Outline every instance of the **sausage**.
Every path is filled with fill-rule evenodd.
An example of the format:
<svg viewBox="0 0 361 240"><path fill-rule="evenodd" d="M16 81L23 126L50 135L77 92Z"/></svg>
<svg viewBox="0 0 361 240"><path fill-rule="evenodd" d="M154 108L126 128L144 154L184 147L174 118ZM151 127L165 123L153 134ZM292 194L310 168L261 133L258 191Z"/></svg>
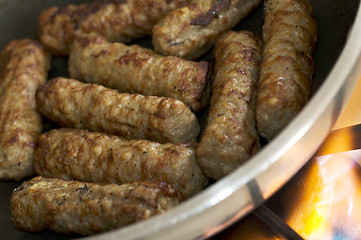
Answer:
<svg viewBox="0 0 361 240"><path fill-rule="evenodd" d="M13 224L19 229L31 232L37 232L45 229L49 229L59 233L68 234L75 234L89 235L117 228L149 218L154 215L161 214L180 203L179 198L171 187L164 183L137 182L123 185L111 184L88 183L73 181L69 181L53 178L44 178L38 176L24 183L14 190L10 200L11 216Z"/></svg>
<svg viewBox="0 0 361 240"><path fill-rule="evenodd" d="M41 117L36 109L35 98L35 91L40 84L45 83L50 65L50 55L44 51L43 47L37 42L27 39L20 39L9 42L5 48L0 52L0 180L19 180L29 175L33 174L33 152L39 136L42 130L42 126Z"/></svg>
<svg viewBox="0 0 361 240"><path fill-rule="evenodd" d="M195 59L201 56L213 46L217 37L223 33L233 28L244 18L248 15L264 1L261 0L193 0L187 5L177 9L168 14L163 18L153 27L152 38L152 42L155 50L165 55L172 55L182 57L188 59Z"/></svg>
<svg viewBox="0 0 361 240"><path fill-rule="evenodd" d="M115 90L104 87L100 85L83 83L76 80L59 77L50 80L45 84L39 87L36 93L36 98L38 109L42 115L55 122L65 127L86 129L97 132L104 132L115 135L131 138L148 139L164 143L168 142L175 143L180 143L195 142L200 130L197 117L185 104L178 100L168 98L152 96L145 96L137 94L120 93Z"/></svg>
<svg viewBox="0 0 361 240"><path fill-rule="evenodd" d="M69 69L70 77L76 79L92 83L96 83L108 87L117 89L122 92L138 93L144 95L164 96L174 98L182 101L193 110L197 112L204 109L208 103L210 92L210 85L211 67L209 63L204 61L198 62L188 61L174 56L164 57L157 54L153 51L136 45L128 46L121 43L109 43L102 36L91 34L93 35L84 35L75 39L69 57Z"/></svg>
<svg viewBox="0 0 361 240"><path fill-rule="evenodd" d="M72 179L87 182L104 182L122 184L137 181L161 181L170 184L184 199L189 197L202 190L207 185L208 180L204 175L197 164L195 154L195 147L185 144L162 144L146 140L136 140L126 139L102 133L90 132L78 129L55 129L45 133L40 136L39 145L35 152L34 161L34 168L36 173L44 177L56 177L68 180Z"/></svg>
<svg viewBox="0 0 361 240"><path fill-rule="evenodd" d="M317 43L317 26L313 14L312 6L308 0L268 0L266 4L266 15L263 30L263 36L265 43L263 51L263 58L260 70L260 76L256 112L257 127L260 135L267 140L271 140L298 114L308 101L310 97L313 72L314 67L312 55Z"/></svg>
<svg viewBox="0 0 361 240"><path fill-rule="evenodd" d="M207 118L207 124L197 148L197 160L203 171L208 177L218 180L231 172L247 160L258 151L260 147L258 134L256 129L255 114L256 90L258 79L258 75L261 58L261 40L252 33L247 31L236 32L232 31L221 36L217 41L215 45L215 71L212 95L210 109Z"/></svg>
<svg viewBox="0 0 361 240"><path fill-rule="evenodd" d="M86 33L94 32L103 36L110 41L115 42L115 41L128 42L134 39L140 38L146 35L150 35L152 28L161 18L172 10L187 4L188 0L139 0L135 1L129 0L97 0L75 5L73 4L63 7L51 7L43 10L38 19L38 35L40 40L53 55L68 55L74 37Z"/></svg>

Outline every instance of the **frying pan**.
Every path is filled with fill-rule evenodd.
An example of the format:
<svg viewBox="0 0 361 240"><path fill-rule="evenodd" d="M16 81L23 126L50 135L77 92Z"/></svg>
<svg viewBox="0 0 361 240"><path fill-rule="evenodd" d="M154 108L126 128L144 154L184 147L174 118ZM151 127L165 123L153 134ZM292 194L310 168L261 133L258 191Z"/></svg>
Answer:
<svg viewBox="0 0 361 240"><path fill-rule="evenodd" d="M329 132L350 96L361 74L361 13L358 0L311 0L315 12L315 16L319 29L319 42L314 55L315 59L315 72L311 100L292 122L273 140L265 145L260 152L228 176L208 187L200 193L173 209L162 215L156 216L148 220L119 229L85 238L97 240L104 239L195 239L206 238L225 228L246 215L261 204L285 184L308 160L316 151ZM28 37L36 38L36 28L37 18L42 8L53 5L62 6L66 4L85 2L78 0L0 0L0 48L4 47L11 39ZM0 239L66 239L80 236L65 236L46 231L41 233L28 233L15 229L11 223L10 218L9 200L13 189L21 184L21 182L0 182ZM250 30L260 35L262 26L263 10L262 6L239 24L236 28ZM62 75L67 77L66 67L66 58L54 58L53 63L53 68L50 73L50 77Z"/></svg>

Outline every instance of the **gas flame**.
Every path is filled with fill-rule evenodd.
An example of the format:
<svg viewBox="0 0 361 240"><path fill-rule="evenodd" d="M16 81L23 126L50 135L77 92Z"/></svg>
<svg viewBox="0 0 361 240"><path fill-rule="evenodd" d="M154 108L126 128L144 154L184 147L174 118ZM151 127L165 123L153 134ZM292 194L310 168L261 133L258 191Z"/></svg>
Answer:
<svg viewBox="0 0 361 240"><path fill-rule="evenodd" d="M289 225L305 239L313 239L317 240L328 239L361 239L361 204L357 201L361 201L361 172L357 162L361 162L361 150L353 151L315 157L314 162L303 177L301 193L297 200L296 207L288 217L286 221ZM342 138L338 137L336 142L325 142L325 148L326 153L330 148L338 147L342 144L350 144L351 132L346 132Z"/></svg>

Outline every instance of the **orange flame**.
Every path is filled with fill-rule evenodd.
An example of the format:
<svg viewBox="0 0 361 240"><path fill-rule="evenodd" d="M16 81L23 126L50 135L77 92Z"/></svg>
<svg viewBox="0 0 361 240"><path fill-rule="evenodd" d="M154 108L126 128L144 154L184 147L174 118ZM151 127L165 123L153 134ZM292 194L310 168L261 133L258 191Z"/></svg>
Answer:
<svg viewBox="0 0 361 240"><path fill-rule="evenodd" d="M315 163L308 170L303 179L303 188L297 201L296 207L286 221L287 223L305 239L361 239L361 227L359 226L361 221L361 204L357 201L361 201L361 180L360 169L356 162L361 162L361 150L356 151L320 156L315 159ZM338 137L336 142L325 142L325 152L329 148L333 149L338 147L342 144L350 144L350 132L346 132L342 138Z"/></svg>

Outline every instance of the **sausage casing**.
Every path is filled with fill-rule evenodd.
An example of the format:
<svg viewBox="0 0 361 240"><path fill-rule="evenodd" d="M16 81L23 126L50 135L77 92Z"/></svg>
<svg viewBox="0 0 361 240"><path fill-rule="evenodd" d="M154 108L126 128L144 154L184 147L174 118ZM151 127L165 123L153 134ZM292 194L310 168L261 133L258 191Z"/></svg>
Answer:
<svg viewBox="0 0 361 240"><path fill-rule="evenodd" d="M55 129L41 135L39 141L39 145L35 152L34 161L34 168L36 173L44 177L56 177L68 180L72 179L87 182L105 182L121 184L137 181L159 181L168 183L185 199L202 190L207 184L208 180L203 174L196 162L195 151L194 147L184 144L162 144L146 140L140 140L126 139L102 133L90 132L78 129Z"/></svg>
<svg viewBox="0 0 361 240"><path fill-rule="evenodd" d="M19 229L32 232L37 232L47 228L59 233L70 234L75 233L85 235L93 234L117 228L146 219L154 215L163 213L170 208L177 205L180 201L172 188L168 185L164 183L157 183L139 182L128 184L119 185L115 184L104 184L69 181L53 178L49 178L35 177L15 189L10 200L10 204L13 224Z"/></svg>
<svg viewBox="0 0 361 240"><path fill-rule="evenodd" d="M265 43L263 51L263 58L260 71L259 89L257 99L256 115L258 131L265 139L270 140L274 138L301 110L308 101L310 97L313 71L313 61L312 54L316 46L317 38L317 26L313 14L312 6L308 0L268 0L266 3L266 15L263 30L263 36Z"/></svg>
<svg viewBox="0 0 361 240"><path fill-rule="evenodd" d="M50 55L46 53L40 44L29 39L12 40L2 51L0 57L0 158L0 180L19 180L26 176L33 174L33 152L39 136L42 130L41 118L36 109L35 96L35 91L39 85L45 83L50 65Z"/></svg>
<svg viewBox="0 0 361 240"><path fill-rule="evenodd" d="M214 45L216 39L221 34L231 29L258 6L263 0L193 0L187 5L173 11L160 20L153 28L152 36L152 40L155 50L165 55L172 55L182 57L188 59L194 59L201 56Z"/></svg>
<svg viewBox="0 0 361 240"><path fill-rule="evenodd" d="M172 10L185 5L189 0L98 0L76 5L72 4L62 8L56 7L51 7L43 10L38 19L38 34L41 41L54 55L67 55L74 37L86 33L94 32L103 36L110 41L118 41L125 42L151 34L151 29L159 20L159 19Z"/></svg>
<svg viewBox="0 0 361 240"><path fill-rule="evenodd" d="M147 96L136 94L120 93L115 90L104 87L100 85L83 83L76 80L59 77L48 81L47 83L39 87L36 93L37 106L42 115L66 127L86 129L97 132L104 132L115 135L122 136L129 138L148 139L164 143L168 142L175 143L180 143L195 142L196 138L200 131L197 117L185 104L178 100L163 97Z"/></svg>
<svg viewBox="0 0 361 240"><path fill-rule="evenodd" d="M197 148L197 160L204 173L209 177L217 180L228 174L234 170L259 150L259 137L256 129L255 114L256 89L257 85L259 68L261 57L261 40L252 33L247 31L237 32L231 31L221 36L217 41L215 47L215 71L211 103L206 127L203 133L199 144Z"/></svg>
<svg viewBox="0 0 361 240"><path fill-rule="evenodd" d="M173 56L165 57L157 54L152 50L141 47L137 45L128 46L121 43L109 43L102 36L91 34L93 35L84 35L75 39L72 46L69 58L69 69L70 77L76 79L92 83L100 84L124 92L137 93L149 96L162 96L174 98L182 101L194 111L199 111L205 108L208 102L210 89L209 79L211 74L210 68L210 64L204 61L200 62L189 61Z"/></svg>

